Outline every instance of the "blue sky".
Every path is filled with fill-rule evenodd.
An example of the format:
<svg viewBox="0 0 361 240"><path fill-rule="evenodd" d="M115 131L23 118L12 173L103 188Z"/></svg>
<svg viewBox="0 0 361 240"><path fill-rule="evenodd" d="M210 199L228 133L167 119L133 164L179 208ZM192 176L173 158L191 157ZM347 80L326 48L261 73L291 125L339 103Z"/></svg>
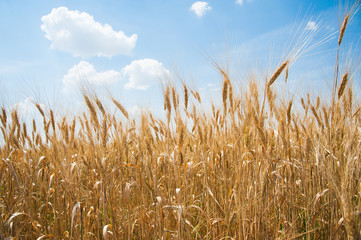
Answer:
<svg viewBox="0 0 361 240"><path fill-rule="evenodd" d="M290 79L287 88L297 94L301 91L319 91L328 87L331 83L337 44L337 31L340 26L338 1L326 0L313 1L309 0L216 0L202 1L174 0L95 1L91 0L65 1L55 0L0 0L0 104L10 108L16 106L25 112L32 112L32 99L47 106L62 110L70 110L83 105L78 86L85 81L100 95L106 97L106 92L111 91L128 110L135 111L142 107L161 110L162 103L160 79L177 74L194 88L198 89L204 98L215 95L222 82L207 56L219 61L229 60L233 78L236 85L247 84L247 75L254 70L265 75L271 73L280 62L290 44L290 39L318 28L314 43L326 38L330 39L320 46L307 52L298 60L290 71ZM352 57L359 58L360 54L359 44L361 32L361 24L359 15L355 15L345 38L345 52L352 48Z"/></svg>

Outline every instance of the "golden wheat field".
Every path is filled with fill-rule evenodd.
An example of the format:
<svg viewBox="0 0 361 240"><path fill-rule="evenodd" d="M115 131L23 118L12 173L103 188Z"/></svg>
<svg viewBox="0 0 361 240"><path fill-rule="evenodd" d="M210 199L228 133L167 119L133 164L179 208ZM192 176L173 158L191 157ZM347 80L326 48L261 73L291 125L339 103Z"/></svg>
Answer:
<svg viewBox="0 0 361 240"><path fill-rule="evenodd" d="M203 111L202 106L209 103L203 102L198 92L184 82L177 86L170 81L163 84L164 118L155 117L151 112L142 112L140 119L132 119L121 103L115 98L110 98L111 105L117 108L117 115L95 95L82 92L86 108L82 114L70 117L66 115L59 120L53 116L56 109L47 109L38 103L34 103L42 117L42 122L34 119L30 125L26 122L21 122L17 111L3 108L0 116L3 142L0 148L0 239L360 239L361 235L361 109L350 82L355 81L353 72L348 70L342 71L337 57L331 95L329 99L309 95L285 100L275 88L279 81L287 81L289 67L295 59L291 52L268 77L265 81L251 77L241 93L233 87L233 82L225 66L213 64L223 79L220 104L211 104L210 111ZM345 15L339 30L337 56L352 12Z"/></svg>

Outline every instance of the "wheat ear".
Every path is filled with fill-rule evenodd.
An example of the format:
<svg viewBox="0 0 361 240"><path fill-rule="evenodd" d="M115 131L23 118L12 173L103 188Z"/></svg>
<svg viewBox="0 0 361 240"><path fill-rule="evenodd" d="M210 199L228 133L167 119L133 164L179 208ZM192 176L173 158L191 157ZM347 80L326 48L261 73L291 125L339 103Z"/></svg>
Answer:
<svg viewBox="0 0 361 240"><path fill-rule="evenodd" d="M271 86L279 76L288 64L289 61L287 59L286 61L282 63L278 69L274 72L270 79L268 83L269 86Z"/></svg>

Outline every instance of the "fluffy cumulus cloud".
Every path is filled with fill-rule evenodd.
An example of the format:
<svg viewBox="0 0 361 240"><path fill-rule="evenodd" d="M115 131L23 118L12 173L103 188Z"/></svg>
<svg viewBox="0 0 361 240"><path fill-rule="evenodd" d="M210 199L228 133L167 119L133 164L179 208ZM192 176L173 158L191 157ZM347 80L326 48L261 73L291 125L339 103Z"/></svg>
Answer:
<svg viewBox="0 0 361 240"><path fill-rule="evenodd" d="M42 17L42 23L41 28L45 33L45 37L51 41L51 47L63 51L71 53L75 56L87 57L94 56L102 56L109 57L117 55L129 55L136 44L137 39L137 35L126 36L124 32L120 31L116 31L109 25L96 22L92 16L85 12L72 11L65 7L53 8L51 13Z"/></svg>
<svg viewBox="0 0 361 240"><path fill-rule="evenodd" d="M190 9L192 11L199 17L201 17L206 14L207 11L211 10L211 8L208 3L209 2L198 1L194 3L193 3Z"/></svg>
<svg viewBox="0 0 361 240"><path fill-rule="evenodd" d="M313 21L309 21L306 26L306 30L316 30L317 28L317 24Z"/></svg>
<svg viewBox="0 0 361 240"><path fill-rule="evenodd" d="M125 86L126 89L135 88L135 89L146 90L150 86L159 82L164 77L169 77L170 73L163 65L163 64L153 59L143 59L139 60L135 60L128 65L124 67L121 71L124 78L129 79Z"/></svg>
<svg viewBox="0 0 361 240"><path fill-rule="evenodd" d="M65 86L65 88L73 87L80 83L86 82L91 84L100 85L111 83L115 82L121 79L121 73L114 70L112 70L101 72L97 72L94 67L93 65L88 62L84 61L80 61L78 64L69 69L67 74L63 77L63 83Z"/></svg>
<svg viewBox="0 0 361 240"><path fill-rule="evenodd" d="M143 59L139 60L135 60L128 65L124 67L119 71L114 70L110 70L101 72L96 71L93 65L85 61L81 61L76 65L69 69L66 75L65 74L62 80L66 90L70 90L70 89L83 83L87 83L97 85L101 85L108 84L116 82L120 80L127 80L127 81L124 87L127 89L135 88L133 89L146 90L150 86L154 84L159 83L161 79L165 77L169 77L170 73L159 61L152 59Z"/></svg>
<svg viewBox="0 0 361 240"><path fill-rule="evenodd" d="M242 5L243 4L245 0L236 0L236 4ZM247 0L247 2L251 2L253 0Z"/></svg>

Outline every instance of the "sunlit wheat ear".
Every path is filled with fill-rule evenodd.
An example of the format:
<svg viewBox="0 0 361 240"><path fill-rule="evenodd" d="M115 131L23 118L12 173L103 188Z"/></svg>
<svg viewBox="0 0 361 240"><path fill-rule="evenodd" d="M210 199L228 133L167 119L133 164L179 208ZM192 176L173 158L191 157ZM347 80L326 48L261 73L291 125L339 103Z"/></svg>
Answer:
<svg viewBox="0 0 361 240"><path fill-rule="evenodd" d="M103 115L104 117L105 115L105 110L102 103L101 102L98 97L95 97L95 102L98 107L98 108L101 112Z"/></svg>
<svg viewBox="0 0 361 240"><path fill-rule="evenodd" d="M65 123L65 118L64 116L62 125L61 130L63 134L64 139L67 144L69 143L69 128L68 124Z"/></svg>
<svg viewBox="0 0 361 240"><path fill-rule="evenodd" d="M179 126L179 134L178 143L179 147L182 147L183 143L184 143L184 139L185 131L183 123L181 118L179 115L177 122L177 129Z"/></svg>
<svg viewBox="0 0 361 240"><path fill-rule="evenodd" d="M317 110L320 106L320 98L318 95L316 103L316 108Z"/></svg>
<svg viewBox="0 0 361 240"><path fill-rule="evenodd" d="M349 102L348 106L350 110L352 110L354 95L353 90L350 86L350 88L348 88L348 94L347 92L348 96L348 104Z"/></svg>
<svg viewBox="0 0 361 240"><path fill-rule="evenodd" d="M184 100L185 108L187 111L188 104L188 100L189 96L187 87L184 83L183 85L184 95Z"/></svg>
<svg viewBox="0 0 361 240"><path fill-rule="evenodd" d="M75 135L76 121L76 117L74 117L72 123L72 125L70 131L70 142L73 142Z"/></svg>
<svg viewBox="0 0 361 240"><path fill-rule="evenodd" d="M275 71L268 82L268 85L271 86L279 76L286 67L288 65L289 61L287 60L281 64L279 68Z"/></svg>
<svg viewBox="0 0 361 240"><path fill-rule="evenodd" d="M172 99L174 110L177 111L177 106L178 108L177 101L176 91L173 85L171 91L172 95Z"/></svg>
<svg viewBox="0 0 361 240"><path fill-rule="evenodd" d="M224 108L225 113L226 112L227 106L228 88L228 78L224 78L222 89L222 100Z"/></svg>
<svg viewBox="0 0 361 240"><path fill-rule="evenodd" d="M346 15L341 26L339 34L338 44L340 47L345 31L350 17L350 13Z"/></svg>
<svg viewBox="0 0 361 240"><path fill-rule="evenodd" d="M293 101L291 100L289 103L287 110L287 119L290 124L291 121L291 110Z"/></svg>
<svg viewBox="0 0 361 240"><path fill-rule="evenodd" d="M266 87L266 94L267 100L269 104L271 112L273 112L275 108L275 94L273 93L269 84L267 84Z"/></svg>
<svg viewBox="0 0 361 240"><path fill-rule="evenodd" d="M32 123L32 129L33 133L35 133L37 129L36 126L35 118L34 120L33 118Z"/></svg>
<svg viewBox="0 0 361 240"><path fill-rule="evenodd" d="M45 117L44 112L41 107L40 104L36 103L35 104L35 105L38 110L43 117Z"/></svg>
<svg viewBox="0 0 361 240"><path fill-rule="evenodd" d="M228 94L228 98L231 110L232 108L233 110L233 105L234 101L233 96L233 88L230 82L229 82L228 86L229 85L228 89L229 87Z"/></svg>
<svg viewBox="0 0 361 240"><path fill-rule="evenodd" d="M20 123L18 118L18 114L17 110L13 110L11 113L11 118L13 127L18 126L16 127L20 128Z"/></svg>
<svg viewBox="0 0 361 240"><path fill-rule="evenodd" d="M301 98L301 104L304 109L305 110L306 110L306 106L303 98Z"/></svg>
<svg viewBox="0 0 361 240"><path fill-rule="evenodd" d="M117 101L113 98L111 98L112 101L116 106L122 113L128 120L129 118L129 117L128 113L124 107Z"/></svg>
<svg viewBox="0 0 361 240"><path fill-rule="evenodd" d="M106 148L107 140L107 122L106 117L103 118L102 129L102 139L101 137L102 142L102 146L105 148Z"/></svg>
<svg viewBox="0 0 361 240"><path fill-rule="evenodd" d="M193 92L196 94L194 95L196 99L198 102L199 103L201 104L202 101L200 95L198 91Z"/></svg>
<svg viewBox="0 0 361 240"><path fill-rule="evenodd" d="M22 127L23 125L23 132L25 139L27 136L27 131L26 124L24 121Z"/></svg>
<svg viewBox="0 0 361 240"><path fill-rule="evenodd" d="M316 119L319 126L323 128L323 125L320 119L316 109L315 110L314 106L311 105L311 108L312 112Z"/></svg>
<svg viewBox="0 0 361 240"><path fill-rule="evenodd" d="M228 74L219 67L217 67L221 74L223 78L222 93L222 99L225 111L226 111L226 109L228 93L230 82Z"/></svg>
<svg viewBox="0 0 361 240"><path fill-rule="evenodd" d="M325 106L322 106L322 109L324 118L324 122L327 128L329 129L329 115L328 111Z"/></svg>
<svg viewBox="0 0 361 240"><path fill-rule="evenodd" d="M96 111L88 96L85 94L83 94L83 97L88 108L91 116L92 124L93 122L98 129L99 127L99 122L98 120Z"/></svg>
<svg viewBox="0 0 361 240"><path fill-rule="evenodd" d="M3 126L5 126L7 122L7 116L6 111L3 107L2 110L2 114L1 119Z"/></svg>
<svg viewBox="0 0 361 240"><path fill-rule="evenodd" d="M170 88L171 87L167 86L165 91L164 94L164 110L166 110L171 111L171 107L170 94Z"/></svg>
<svg viewBox="0 0 361 240"><path fill-rule="evenodd" d="M338 98L340 99L343 94L347 84L348 80L348 73L345 73L343 76L341 83L338 90Z"/></svg>
<svg viewBox="0 0 361 240"><path fill-rule="evenodd" d="M308 92L307 94L307 105L310 106L311 106L310 94Z"/></svg>
<svg viewBox="0 0 361 240"><path fill-rule="evenodd" d="M54 114L52 110L50 110L50 120L54 135L55 135L55 123Z"/></svg>

